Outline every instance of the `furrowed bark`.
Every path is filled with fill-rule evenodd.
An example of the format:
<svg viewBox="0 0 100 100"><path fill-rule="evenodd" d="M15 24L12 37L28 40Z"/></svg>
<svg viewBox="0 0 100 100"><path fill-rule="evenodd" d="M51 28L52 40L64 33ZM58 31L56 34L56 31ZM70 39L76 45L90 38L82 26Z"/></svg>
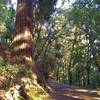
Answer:
<svg viewBox="0 0 100 100"><path fill-rule="evenodd" d="M33 27L32 23L33 25L33 21L32 6L32 1L30 0L18 0L17 9L16 16L15 31L15 35L12 41L12 48L14 56L24 56L28 57L32 59L32 41L33 43L32 37L33 31Z"/></svg>
<svg viewBox="0 0 100 100"><path fill-rule="evenodd" d="M39 80L43 87L46 88L47 86L46 80L45 79L42 73L38 70L36 66L33 58L32 57L33 51L32 53L33 47L32 48L33 44L33 37L32 37L34 33L33 32L33 25L35 21L35 18L36 14L34 10L38 9L36 8L35 8L36 6L34 5L34 9L32 4L34 3L35 5L35 1L29 0L18 0L16 17L15 30L15 35L12 41L12 46L11 46L13 54L13 58L14 57L16 58L24 61L23 63L30 68L31 76L33 78L35 78L35 80Z"/></svg>

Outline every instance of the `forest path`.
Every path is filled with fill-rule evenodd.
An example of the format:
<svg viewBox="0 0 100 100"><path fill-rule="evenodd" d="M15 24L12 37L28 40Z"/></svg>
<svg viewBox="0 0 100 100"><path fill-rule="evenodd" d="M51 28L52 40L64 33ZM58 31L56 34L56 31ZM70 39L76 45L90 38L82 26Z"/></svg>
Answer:
<svg viewBox="0 0 100 100"><path fill-rule="evenodd" d="M63 84L59 84L53 81L49 81L48 83L50 87L51 87L53 91L48 95L50 95L49 100L100 100L100 93L98 91L90 89L86 89L72 86L68 86ZM48 99L43 99L46 100Z"/></svg>

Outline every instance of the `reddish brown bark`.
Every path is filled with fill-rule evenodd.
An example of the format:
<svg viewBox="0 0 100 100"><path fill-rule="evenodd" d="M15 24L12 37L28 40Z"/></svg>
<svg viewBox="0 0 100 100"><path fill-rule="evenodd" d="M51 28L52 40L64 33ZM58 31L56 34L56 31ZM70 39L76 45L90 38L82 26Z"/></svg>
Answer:
<svg viewBox="0 0 100 100"><path fill-rule="evenodd" d="M17 9L16 16L15 31L15 35L12 42L12 47L14 55L15 57L15 55L20 56L20 55L23 56L32 57L32 37L33 31L33 27L32 23L33 25L33 21L32 18L33 20L32 7L32 1L30 0L18 0Z"/></svg>
<svg viewBox="0 0 100 100"><path fill-rule="evenodd" d="M26 66L30 67L31 71L29 72L33 72L30 74L32 74L32 78L34 78L35 75L35 79L38 79L44 88L48 88L46 82L46 81L43 74L36 68L34 61L32 58L32 48L33 40L32 33L33 35L33 30L35 27L33 29L33 24L36 24L32 21L35 20L36 12L37 11L34 11L34 14L33 11L34 10L36 10L35 6L36 7L34 4L34 9L31 8L33 8L32 5L32 1L35 5L35 1L29 0L18 0L17 9L16 17L15 30L15 35L13 39L12 44L13 56L18 58L18 57L22 59L23 58L24 58L24 62L26 65Z"/></svg>
<svg viewBox="0 0 100 100"><path fill-rule="evenodd" d="M8 49L2 47L2 49L6 52L3 52L4 56L4 58L7 58L7 62L14 61L12 63L12 64L15 63L20 65L21 68L21 64L25 64L25 68L27 66L29 69L30 67L30 77L33 81L36 80L34 81L39 81L39 85L40 84L47 90L49 90L49 88L44 76L37 68L35 64L33 59L32 58L32 53L33 37L32 38L33 30L33 15L36 16L32 12L32 0L18 0L17 8L16 17L15 30L15 34L13 40L12 39L11 51ZM19 59L25 62L17 63L20 61L18 61ZM5 56L6 54L7 56L7 57ZM10 61L8 60L10 59Z"/></svg>

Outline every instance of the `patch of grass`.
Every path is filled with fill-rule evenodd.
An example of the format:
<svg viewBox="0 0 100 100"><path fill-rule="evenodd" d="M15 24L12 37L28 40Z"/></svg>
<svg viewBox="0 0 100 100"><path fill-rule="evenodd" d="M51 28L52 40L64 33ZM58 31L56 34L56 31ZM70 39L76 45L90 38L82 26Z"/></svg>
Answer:
<svg viewBox="0 0 100 100"><path fill-rule="evenodd" d="M37 88L32 88L28 91L27 95L28 94L31 99L32 100L41 100L43 96L44 97L47 97L48 95L46 91L43 90L45 89L41 88L43 87L37 86Z"/></svg>

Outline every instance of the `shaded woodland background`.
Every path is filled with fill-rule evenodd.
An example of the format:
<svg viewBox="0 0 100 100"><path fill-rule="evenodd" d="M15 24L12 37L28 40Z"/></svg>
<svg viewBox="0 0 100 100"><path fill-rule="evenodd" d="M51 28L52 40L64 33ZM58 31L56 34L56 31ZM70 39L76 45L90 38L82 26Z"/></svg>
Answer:
<svg viewBox="0 0 100 100"><path fill-rule="evenodd" d="M42 72L46 79L51 78L59 83L62 83L67 85L71 85L83 87L94 88L99 89L100 87L100 0L77 0L68 8L64 7L65 2L69 2L65 0L62 0L62 5L58 8L55 6L57 2L55 0L53 3L49 0L45 0L42 2L40 2L40 7L41 11L38 16L37 12L37 17L33 16L33 32L32 37L33 35L33 41L32 56L40 72ZM4 48L4 49L0 49L0 55L3 55L1 51L4 51L7 46L7 48L11 48L13 38L15 34L15 28L16 12L13 6L13 4L11 4L10 0L0 0L0 48ZM28 72L28 70L24 68L20 68L18 64L14 64L12 65L7 63L5 59L1 58L4 56L0 56L0 82L2 83L5 77L6 77L7 80L3 82L3 88L7 88L13 85L12 84L17 82L17 76L20 71L24 73L23 74L27 76ZM34 10L38 12L38 8L34 8L36 9ZM5 47L2 47L4 43ZM6 55L7 52L3 53Z"/></svg>

